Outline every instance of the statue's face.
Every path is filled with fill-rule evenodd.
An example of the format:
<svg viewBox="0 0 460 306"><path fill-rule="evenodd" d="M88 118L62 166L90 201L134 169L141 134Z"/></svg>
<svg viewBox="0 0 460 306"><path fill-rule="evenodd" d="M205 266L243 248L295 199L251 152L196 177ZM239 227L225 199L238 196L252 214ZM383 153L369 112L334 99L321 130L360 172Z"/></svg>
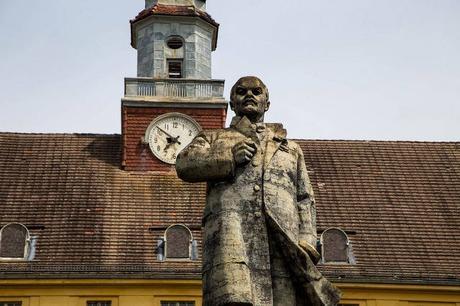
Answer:
<svg viewBox="0 0 460 306"><path fill-rule="evenodd" d="M235 90L232 96L231 106L232 108L238 116L245 116L254 122L259 120L269 108L270 102L268 101L267 94L265 87L257 78L242 78L235 86Z"/></svg>

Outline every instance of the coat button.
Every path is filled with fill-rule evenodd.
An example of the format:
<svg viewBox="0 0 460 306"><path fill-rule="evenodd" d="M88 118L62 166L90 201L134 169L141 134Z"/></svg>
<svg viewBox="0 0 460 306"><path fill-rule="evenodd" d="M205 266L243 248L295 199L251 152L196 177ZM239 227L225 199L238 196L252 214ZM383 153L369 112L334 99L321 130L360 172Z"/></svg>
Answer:
<svg viewBox="0 0 460 306"><path fill-rule="evenodd" d="M254 191L258 192L259 190L260 192L260 186L259 185L255 185L254 187Z"/></svg>
<svg viewBox="0 0 460 306"><path fill-rule="evenodd" d="M255 167L259 166L259 163L257 161L253 160L252 163L253 166Z"/></svg>
<svg viewBox="0 0 460 306"><path fill-rule="evenodd" d="M260 218L262 216L261 212L255 212L254 215L256 218Z"/></svg>

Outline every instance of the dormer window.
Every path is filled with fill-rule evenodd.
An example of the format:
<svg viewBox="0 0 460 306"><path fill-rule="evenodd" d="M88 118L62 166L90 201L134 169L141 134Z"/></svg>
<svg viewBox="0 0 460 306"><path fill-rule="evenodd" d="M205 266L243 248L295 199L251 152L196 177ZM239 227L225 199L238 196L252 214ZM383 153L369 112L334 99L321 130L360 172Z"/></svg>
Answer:
<svg viewBox="0 0 460 306"><path fill-rule="evenodd" d="M182 225L174 225L169 227L166 231L165 236L165 254L167 259L190 259L191 255L192 235L190 231L186 226Z"/></svg>
<svg viewBox="0 0 460 306"><path fill-rule="evenodd" d="M24 225L17 223L10 223L1 228L0 233L0 260L27 260L29 255L30 241L30 235L28 229Z"/></svg>
<svg viewBox="0 0 460 306"><path fill-rule="evenodd" d="M344 231L338 228L329 228L322 233L320 243L321 243L322 259L323 263L354 263L351 255L351 245L347 235Z"/></svg>
<svg viewBox="0 0 460 306"><path fill-rule="evenodd" d="M193 239L192 233L189 228L184 225L179 224L175 224L167 228L164 234L164 238L159 240L157 244L157 257L159 261L168 260L196 260L198 257L198 250L197 241Z"/></svg>

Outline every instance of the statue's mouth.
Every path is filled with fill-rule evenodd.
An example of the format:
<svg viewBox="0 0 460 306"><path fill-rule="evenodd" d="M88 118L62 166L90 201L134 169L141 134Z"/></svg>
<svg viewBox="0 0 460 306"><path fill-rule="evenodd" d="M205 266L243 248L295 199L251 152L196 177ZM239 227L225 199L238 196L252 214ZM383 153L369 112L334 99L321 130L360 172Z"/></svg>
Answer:
<svg viewBox="0 0 460 306"><path fill-rule="evenodd" d="M257 103L253 98L249 98L249 99L244 100L244 104L242 105L246 106L250 105L255 106L257 105Z"/></svg>

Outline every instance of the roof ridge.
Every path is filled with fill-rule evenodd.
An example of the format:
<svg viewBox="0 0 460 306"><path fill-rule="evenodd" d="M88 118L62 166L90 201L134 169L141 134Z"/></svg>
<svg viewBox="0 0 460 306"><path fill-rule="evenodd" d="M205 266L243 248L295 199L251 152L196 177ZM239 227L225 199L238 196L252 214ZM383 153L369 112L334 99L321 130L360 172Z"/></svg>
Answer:
<svg viewBox="0 0 460 306"><path fill-rule="evenodd" d="M26 135L34 136L32 135L43 136L108 136L121 136L120 134L116 133L109 134L101 133L72 133L60 132L54 133L34 132L4 132L0 131L0 136L15 135L21 135L28 136Z"/></svg>
<svg viewBox="0 0 460 306"><path fill-rule="evenodd" d="M427 141L423 140L376 140L354 139L310 139L290 138L290 140L298 142L319 142L342 143L401 143L440 144L460 144L460 141L441 141L431 140ZM15 136L13 135L22 136L83 136L92 136L105 137L122 136L118 133L78 133L56 132L52 132L48 133L44 132L7 132L0 131L0 136Z"/></svg>
<svg viewBox="0 0 460 306"><path fill-rule="evenodd" d="M433 140L380 140L348 139L303 139L293 138L289 140L295 141L299 141L299 142L303 141L320 142L340 142L367 143L365 142L372 143L428 143L441 144L445 143L452 144L460 144L460 141L449 141L439 140L441 141Z"/></svg>

